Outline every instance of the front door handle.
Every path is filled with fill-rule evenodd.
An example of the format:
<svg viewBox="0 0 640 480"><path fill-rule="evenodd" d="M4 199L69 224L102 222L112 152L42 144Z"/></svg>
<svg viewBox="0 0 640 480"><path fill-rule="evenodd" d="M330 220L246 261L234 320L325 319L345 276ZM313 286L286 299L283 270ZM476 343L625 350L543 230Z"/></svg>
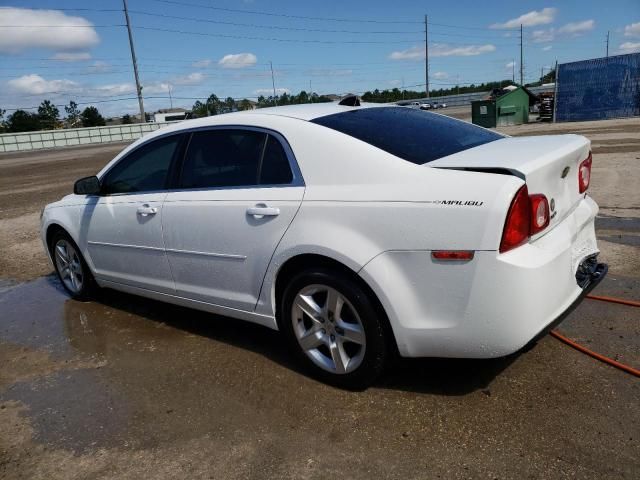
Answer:
<svg viewBox="0 0 640 480"><path fill-rule="evenodd" d="M276 207L270 207L263 203L259 203L254 206L247 209L246 213L256 218L262 218L266 216L278 216L280 213L280 209Z"/></svg>
<svg viewBox="0 0 640 480"><path fill-rule="evenodd" d="M137 209L137 214L144 217L157 214L159 208L155 207L151 207L147 204L144 204Z"/></svg>

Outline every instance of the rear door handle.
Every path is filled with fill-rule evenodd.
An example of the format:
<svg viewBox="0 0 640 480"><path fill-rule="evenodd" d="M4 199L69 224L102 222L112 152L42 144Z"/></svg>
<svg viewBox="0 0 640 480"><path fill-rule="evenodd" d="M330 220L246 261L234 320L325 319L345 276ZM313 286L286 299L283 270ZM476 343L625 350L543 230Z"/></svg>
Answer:
<svg viewBox="0 0 640 480"><path fill-rule="evenodd" d="M142 216L144 217L157 214L159 208L155 207L151 207L147 204L144 204L137 209L137 213Z"/></svg>
<svg viewBox="0 0 640 480"><path fill-rule="evenodd" d="M261 218L267 216L278 216L280 213L280 209L276 207L268 207L265 203L257 204L253 207L248 208L246 212L247 214L255 217L256 218Z"/></svg>

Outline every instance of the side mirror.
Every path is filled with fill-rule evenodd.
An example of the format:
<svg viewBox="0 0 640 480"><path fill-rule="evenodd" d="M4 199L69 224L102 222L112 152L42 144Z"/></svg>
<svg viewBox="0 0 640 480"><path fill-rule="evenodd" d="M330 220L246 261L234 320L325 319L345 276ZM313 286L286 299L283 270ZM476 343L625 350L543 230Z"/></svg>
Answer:
<svg viewBox="0 0 640 480"><path fill-rule="evenodd" d="M91 176L77 180L74 185L74 194L81 195L99 195L101 191L101 187L100 180L95 176Z"/></svg>

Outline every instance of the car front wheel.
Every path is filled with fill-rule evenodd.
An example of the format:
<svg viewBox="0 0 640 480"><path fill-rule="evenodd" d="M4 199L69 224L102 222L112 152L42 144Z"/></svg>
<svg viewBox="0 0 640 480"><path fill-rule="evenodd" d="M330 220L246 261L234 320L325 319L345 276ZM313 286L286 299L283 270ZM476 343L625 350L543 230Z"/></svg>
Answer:
<svg viewBox="0 0 640 480"><path fill-rule="evenodd" d="M65 289L74 299L81 300L87 300L93 292L94 288L94 281L90 271L76 244L66 232L60 231L53 235L50 246L51 254L57 275Z"/></svg>
<svg viewBox="0 0 640 480"><path fill-rule="evenodd" d="M294 352L311 370L319 379L340 387L357 389L364 388L371 384L383 369L387 354L387 345L382 320L370 297L355 279L341 272L324 269L304 271L293 278L285 289L280 310L280 326Z"/></svg>

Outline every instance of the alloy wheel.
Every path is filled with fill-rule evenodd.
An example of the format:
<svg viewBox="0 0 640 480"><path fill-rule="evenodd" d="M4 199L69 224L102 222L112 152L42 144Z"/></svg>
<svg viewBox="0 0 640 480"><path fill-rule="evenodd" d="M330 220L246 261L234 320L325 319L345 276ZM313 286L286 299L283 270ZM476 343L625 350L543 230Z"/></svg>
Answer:
<svg viewBox="0 0 640 480"><path fill-rule="evenodd" d="M366 337L364 327L357 311L344 295L334 288L326 285L314 284L305 287L297 293L293 302L291 316L295 336L304 353L318 366L324 370L332 373L341 374L349 373L358 368L363 361L366 347Z"/></svg>
<svg viewBox="0 0 640 480"><path fill-rule="evenodd" d="M55 244L54 249L55 263L61 279L66 287L75 294L80 293L82 289L84 280L84 274L81 262L80 257L74 246L68 241L64 239L60 239Z"/></svg>

